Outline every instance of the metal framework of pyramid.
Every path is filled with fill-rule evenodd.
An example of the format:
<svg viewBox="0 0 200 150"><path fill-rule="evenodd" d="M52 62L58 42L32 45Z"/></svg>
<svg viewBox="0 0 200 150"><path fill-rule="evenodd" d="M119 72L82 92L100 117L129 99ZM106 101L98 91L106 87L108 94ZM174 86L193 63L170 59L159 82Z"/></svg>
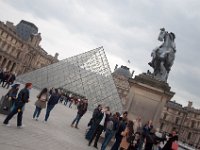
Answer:
<svg viewBox="0 0 200 150"><path fill-rule="evenodd" d="M97 106L98 104L102 104L106 105L110 107L112 111L122 111L122 105L115 85L112 77L110 68L103 46L95 49L63 60L51 65L42 68L25 74L21 75L16 79L21 82L32 82L35 87L40 89L46 87L64 88L65 89L84 96L89 100L89 108L90 110Z"/></svg>

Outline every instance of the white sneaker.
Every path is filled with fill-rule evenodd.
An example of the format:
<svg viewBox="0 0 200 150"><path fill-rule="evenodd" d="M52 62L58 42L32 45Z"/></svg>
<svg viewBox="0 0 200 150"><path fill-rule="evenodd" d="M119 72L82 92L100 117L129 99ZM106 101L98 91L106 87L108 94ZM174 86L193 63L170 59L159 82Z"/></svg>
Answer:
<svg viewBox="0 0 200 150"><path fill-rule="evenodd" d="M4 126L10 127L11 126L8 122L8 124L5 124L3 123Z"/></svg>
<svg viewBox="0 0 200 150"><path fill-rule="evenodd" d="M8 124L5 126L9 127L12 125Z"/></svg>
<svg viewBox="0 0 200 150"><path fill-rule="evenodd" d="M25 125L23 123L21 126L17 126L17 128L21 129L25 127Z"/></svg>
<svg viewBox="0 0 200 150"><path fill-rule="evenodd" d="M43 123L47 124L47 121L44 120Z"/></svg>

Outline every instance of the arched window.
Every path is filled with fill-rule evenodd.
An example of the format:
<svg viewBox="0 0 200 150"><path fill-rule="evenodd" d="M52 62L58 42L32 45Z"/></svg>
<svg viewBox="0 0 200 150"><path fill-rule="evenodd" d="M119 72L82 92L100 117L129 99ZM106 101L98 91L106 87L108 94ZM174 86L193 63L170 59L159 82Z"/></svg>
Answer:
<svg viewBox="0 0 200 150"><path fill-rule="evenodd" d="M176 117L175 124L179 125L177 124L179 124L179 119L180 118Z"/></svg>
<svg viewBox="0 0 200 150"><path fill-rule="evenodd" d="M16 57L17 57L18 60L20 57L21 52L18 52Z"/></svg>
<svg viewBox="0 0 200 150"><path fill-rule="evenodd" d="M11 66L11 61L9 61L6 67L6 68L9 72L10 64Z"/></svg>
<svg viewBox="0 0 200 150"><path fill-rule="evenodd" d="M165 123L161 123L160 130L163 130L164 124Z"/></svg>
<svg viewBox="0 0 200 150"><path fill-rule="evenodd" d="M191 136L191 132L189 132L187 138L187 140L190 140Z"/></svg>
<svg viewBox="0 0 200 150"><path fill-rule="evenodd" d="M165 113L163 117L163 118L165 121L167 117L167 113Z"/></svg>
<svg viewBox="0 0 200 150"><path fill-rule="evenodd" d="M1 65L1 67L5 67L5 65L7 61L7 59L5 57Z"/></svg>
<svg viewBox="0 0 200 150"><path fill-rule="evenodd" d="M14 71L16 67L16 63L13 63L12 67L10 71L13 72Z"/></svg>
<svg viewBox="0 0 200 150"><path fill-rule="evenodd" d="M0 54L0 63L2 60L2 56Z"/></svg>
<svg viewBox="0 0 200 150"><path fill-rule="evenodd" d="M195 126L195 121L192 121L191 126L191 128L194 128Z"/></svg>

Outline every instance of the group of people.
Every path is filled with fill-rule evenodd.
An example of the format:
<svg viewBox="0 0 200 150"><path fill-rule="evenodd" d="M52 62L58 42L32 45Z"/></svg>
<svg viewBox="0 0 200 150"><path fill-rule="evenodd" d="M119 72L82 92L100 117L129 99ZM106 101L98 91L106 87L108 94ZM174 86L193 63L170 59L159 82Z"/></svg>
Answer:
<svg viewBox="0 0 200 150"><path fill-rule="evenodd" d="M105 136L101 145L101 150L105 150L113 138L115 139L113 144L111 148L111 150L143 150L141 149L148 150L177 150L178 145L177 147L178 136L176 132L174 130L173 132L169 137L168 141L167 142L163 148L161 148L160 144L165 141L167 140L165 134L160 134L160 132L157 132L153 127L153 123L151 120L143 126L140 117L133 121L128 119L128 112L124 112L123 114L116 112L112 114L109 107L102 107L102 105L98 105L98 106L93 112L92 118L90 120L88 124L88 129L86 133L85 137L88 141L88 147L89 145L90 147L94 140L94 142L93 146L98 149L98 142L101 135L103 131L105 132Z"/></svg>
<svg viewBox="0 0 200 150"><path fill-rule="evenodd" d="M0 86L1 84L3 88L7 88L8 89L10 85L12 85L14 82L16 78L16 77L15 73L14 73L7 71L5 70L7 69L4 69L0 68Z"/></svg>
<svg viewBox="0 0 200 150"><path fill-rule="evenodd" d="M32 87L32 83L26 83L24 88L18 93L20 86L20 84L13 84L10 89L5 96L5 104L10 110L10 112L6 118L3 123L8 126L10 126L9 122L15 114L18 114L17 119L17 126L19 127L23 127L22 122L23 113L25 105L25 104L29 102L29 93ZM50 115L50 113L58 102L61 100L61 92L57 89L51 88L53 89L48 90L48 88L45 88L41 90L41 92L37 95L37 99L35 103L35 108L32 119L38 121L39 115L40 117L41 110L46 108L46 113L44 119L44 123L47 123L47 121ZM87 110L88 104L88 100L86 99L78 99L80 100L76 103L78 111L77 115L73 121L71 125L72 127L75 123L75 128L78 128L78 124L81 118L85 113Z"/></svg>
<svg viewBox="0 0 200 150"><path fill-rule="evenodd" d="M17 116L17 125L19 128L23 127L22 120L25 104L29 102L30 101L29 99L30 91L32 87L32 83L26 83L24 88L18 93L20 85L21 84L16 84L12 85L12 87L5 96L6 100L5 101L9 101L9 104L6 102L9 106L8 107L10 110L10 112L5 119L3 123L7 126L10 126L9 122L15 114L19 114ZM44 88L39 94L35 103L35 110L33 114L33 119L38 120L40 114L42 109L46 108L46 113L44 121L44 123L46 123L49 117L50 113L58 102L60 98L60 94L58 89L55 89L51 94L47 88Z"/></svg>
<svg viewBox="0 0 200 150"><path fill-rule="evenodd" d="M104 107L101 105L99 105L94 109L92 117L88 123L87 133L86 131L85 137L88 141L88 146L92 145L96 148L98 148L98 142L100 137L103 132L105 132L105 136L101 145L101 150L105 150L111 142L110 141L114 138L114 142L110 150L142 150L144 147L144 150L177 150L177 145L178 137L177 132L173 131L164 147L161 149L160 143L167 140L165 135L159 135L159 132L157 133L153 126L153 122L151 120L147 123L143 125L140 117L133 121L128 119L128 112L124 112L123 114L116 112L112 114L108 106ZM16 113L17 115L17 127L22 128L23 126L22 121L25 104L29 102L30 91L32 87L32 83L26 83L24 88L19 91L20 84L14 84L8 92L6 96L11 103L10 112L5 119L3 123L7 126L9 126L9 122ZM46 112L44 120L44 123L46 123L49 117L50 113L61 98L61 94L58 89L54 89L48 90L48 88L44 88L38 95L35 104L35 110L33 114L33 118L37 121L40 115L42 109L46 108ZM87 112L88 106L88 100L84 98L77 101L77 113L70 126L78 129L79 122L83 115Z"/></svg>
<svg viewBox="0 0 200 150"><path fill-rule="evenodd" d="M85 98L83 98L72 96L71 94L63 93L65 92L61 93L61 97L59 101L61 102L59 103L62 103L66 106L70 108L72 108L72 106L73 106L77 107L81 100Z"/></svg>

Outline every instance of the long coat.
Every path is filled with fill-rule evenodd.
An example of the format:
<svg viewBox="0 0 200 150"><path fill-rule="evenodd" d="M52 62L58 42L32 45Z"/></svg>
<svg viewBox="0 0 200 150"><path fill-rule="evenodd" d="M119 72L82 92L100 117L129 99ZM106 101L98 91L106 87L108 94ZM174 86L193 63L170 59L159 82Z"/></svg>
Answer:
<svg viewBox="0 0 200 150"><path fill-rule="evenodd" d="M128 133L128 129L127 128L120 134L123 136L122 140L120 144L120 148L122 148L126 150L127 150L130 144L127 140Z"/></svg>
<svg viewBox="0 0 200 150"><path fill-rule="evenodd" d="M42 97L38 97L38 99L35 103L36 106L40 108L46 108L47 103L49 95L48 97L48 93L43 95L47 96L46 97L46 99L44 100L40 99L43 97L41 96Z"/></svg>

